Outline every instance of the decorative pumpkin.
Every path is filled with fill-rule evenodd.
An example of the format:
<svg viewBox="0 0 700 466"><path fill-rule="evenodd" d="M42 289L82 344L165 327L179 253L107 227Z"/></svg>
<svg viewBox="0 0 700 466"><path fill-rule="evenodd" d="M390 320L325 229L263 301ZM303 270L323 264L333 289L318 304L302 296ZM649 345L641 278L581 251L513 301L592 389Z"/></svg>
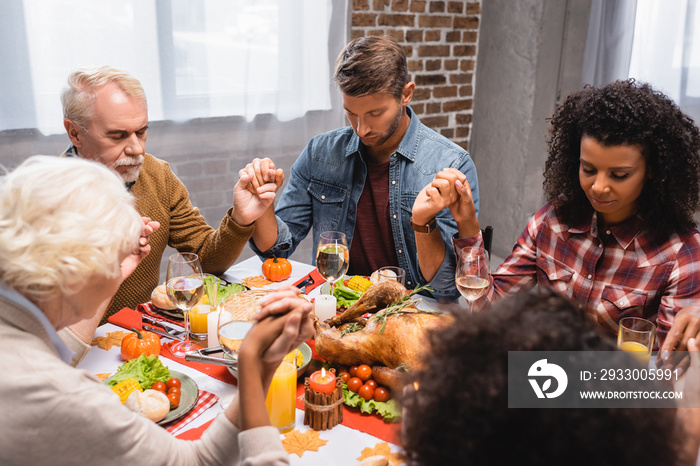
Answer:
<svg viewBox="0 0 700 466"><path fill-rule="evenodd" d="M136 358L143 354L154 356L158 356L160 352L161 346L160 339L158 335L154 333L146 331L140 331L134 328L131 329L136 333L131 333L123 338L121 346L121 355L124 360L128 361Z"/></svg>
<svg viewBox="0 0 700 466"><path fill-rule="evenodd" d="M285 280L290 277L292 270L291 264L287 259L274 257L265 261L262 266L262 271L265 278L274 282L279 282Z"/></svg>

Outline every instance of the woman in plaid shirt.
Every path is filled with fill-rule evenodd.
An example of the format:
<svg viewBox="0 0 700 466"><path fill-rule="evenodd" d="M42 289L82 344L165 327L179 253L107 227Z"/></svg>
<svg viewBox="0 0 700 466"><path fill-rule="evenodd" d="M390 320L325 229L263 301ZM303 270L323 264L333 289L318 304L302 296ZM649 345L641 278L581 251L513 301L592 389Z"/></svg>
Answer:
<svg viewBox="0 0 700 466"><path fill-rule="evenodd" d="M693 216L699 204L700 133L694 123L667 97L645 84L631 80L615 82L601 88L587 87L570 95L552 117L548 143L549 155L544 172L544 186L547 202L530 220L514 246L512 253L496 271L487 298L511 294L536 285L552 289L572 299L599 325L615 334L620 319L627 316L643 317L657 323L657 348L664 350L687 350L687 340L700 334L700 309L692 308L700 299L700 238ZM414 209L437 212L447 206L458 223L460 238L454 240L455 249L481 244L481 236L468 185L463 176L448 169L442 171L418 196Z"/></svg>

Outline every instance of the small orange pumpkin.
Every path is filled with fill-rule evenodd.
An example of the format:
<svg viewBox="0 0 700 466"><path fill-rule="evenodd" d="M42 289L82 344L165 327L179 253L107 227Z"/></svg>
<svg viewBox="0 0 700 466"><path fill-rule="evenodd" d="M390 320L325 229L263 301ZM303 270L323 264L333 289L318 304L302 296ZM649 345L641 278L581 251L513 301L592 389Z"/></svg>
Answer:
<svg viewBox="0 0 700 466"><path fill-rule="evenodd" d="M262 266L262 271L265 278L274 282L279 282L285 280L290 277L292 270L291 262L284 258L273 257L265 261Z"/></svg>
<svg viewBox="0 0 700 466"><path fill-rule="evenodd" d="M121 346L121 355L123 359L127 361L136 358L142 354L153 356L158 356L160 352L161 346L160 339L158 335L154 333L146 331L140 331L134 328L131 329L136 333L131 333L123 338Z"/></svg>

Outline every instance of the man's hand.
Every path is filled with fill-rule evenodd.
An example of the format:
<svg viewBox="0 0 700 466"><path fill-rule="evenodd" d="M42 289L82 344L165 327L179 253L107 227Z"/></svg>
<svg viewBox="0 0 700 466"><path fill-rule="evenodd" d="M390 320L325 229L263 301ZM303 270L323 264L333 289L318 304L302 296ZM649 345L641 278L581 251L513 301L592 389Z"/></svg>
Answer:
<svg viewBox="0 0 700 466"><path fill-rule="evenodd" d="M124 259L120 265L121 269L122 280L126 279L135 269L138 265L151 251L151 246L149 243L149 236L160 228L159 222L153 221L147 217L141 217L144 224L139 242L137 247L133 250L131 254Z"/></svg>
<svg viewBox="0 0 700 466"><path fill-rule="evenodd" d="M440 171L433 180L420 191L414 203L412 210L412 216L415 224L422 225L426 224L442 210L455 202L457 198L457 194L455 190L455 180L460 177L454 173L447 170ZM466 180L465 176L457 170L454 171L460 175Z"/></svg>
<svg viewBox="0 0 700 466"><path fill-rule="evenodd" d="M284 174L282 169L275 170L274 163L269 159L260 159L256 158L243 169L239 171L239 179L234 187L233 196L233 207L232 218L238 225L249 225L256 221L273 204L276 194L284 181Z"/></svg>

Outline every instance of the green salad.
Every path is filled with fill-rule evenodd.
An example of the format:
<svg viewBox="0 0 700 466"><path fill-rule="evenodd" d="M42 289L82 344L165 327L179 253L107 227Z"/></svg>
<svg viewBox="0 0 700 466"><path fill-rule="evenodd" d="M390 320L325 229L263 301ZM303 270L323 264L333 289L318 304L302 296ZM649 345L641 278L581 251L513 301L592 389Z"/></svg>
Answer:
<svg viewBox="0 0 700 466"><path fill-rule="evenodd" d="M131 378L135 379L139 384L143 390L150 388L155 381L167 382L171 377L169 369L163 365L157 356L151 356L142 354L139 357L126 362L118 368L117 372L108 380L108 385L111 387L126 379Z"/></svg>

